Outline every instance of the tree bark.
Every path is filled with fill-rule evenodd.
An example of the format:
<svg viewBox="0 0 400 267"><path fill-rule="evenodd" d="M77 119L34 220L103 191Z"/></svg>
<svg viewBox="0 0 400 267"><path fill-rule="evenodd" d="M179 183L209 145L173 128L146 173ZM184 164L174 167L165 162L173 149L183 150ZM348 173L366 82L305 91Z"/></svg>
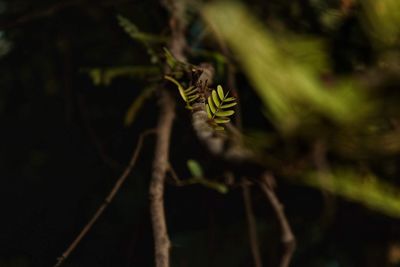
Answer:
<svg viewBox="0 0 400 267"><path fill-rule="evenodd" d="M164 203L163 201L164 193L165 175L168 168L169 158L169 151L170 139L173 121L175 114L175 101L166 90L161 89L160 104L160 116L158 120L158 137L156 142L155 155L153 166L152 179L150 185L150 200L151 198L150 208L155 246L155 263L157 267L169 267L169 259L170 241L168 236L165 215Z"/></svg>

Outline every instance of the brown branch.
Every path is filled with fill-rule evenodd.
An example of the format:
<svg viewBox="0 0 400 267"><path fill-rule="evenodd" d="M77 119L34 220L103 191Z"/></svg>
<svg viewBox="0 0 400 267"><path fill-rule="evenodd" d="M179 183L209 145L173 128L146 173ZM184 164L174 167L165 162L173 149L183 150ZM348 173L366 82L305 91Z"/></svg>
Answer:
<svg viewBox="0 0 400 267"><path fill-rule="evenodd" d="M262 267L262 261L260 253L259 244L257 236L257 228L252 206L251 193L249 181L248 181L244 178L242 178L242 189L244 202L247 221L248 225L248 229L249 239L251 250L253 256L254 264L255 267Z"/></svg>
<svg viewBox="0 0 400 267"><path fill-rule="evenodd" d="M175 115L175 100L165 88L161 88L160 97L160 116L158 120L158 133L155 151L155 157L153 163L153 168L152 179L150 185L150 211L152 223L155 251L155 261L156 267L169 267L169 260L170 242L167 231L167 227L165 218L164 201L163 199L166 174L169 167L169 153L170 137L172 129L173 120ZM161 4L169 11L170 15L169 24L171 31L171 38L168 47L174 57L182 62L186 62L184 51L186 46L186 40L184 35L185 27L184 12L185 14L185 6L184 1L165 0L161 0ZM167 72L170 70L166 64L165 71Z"/></svg>
<svg viewBox="0 0 400 267"><path fill-rule="evenodd" d="M172 180L175 185L179 185L179 184L181 181L178 176L175 170L171 164L170 162L168 165L168 171L171 176Z"/></svg>
<svg viewBox="0 0 400 267"><path fill-rule="evenodd" d="M186 24L185 17L186 5L185 0L161 0L161 2L165 8L169 11L170 15L169 25L171 30L171 37L169 45L169 49L174 57L178 60L182 62L186 62L185 50L187 45L185 36Z"/></svg>
<svg viewBox="0 0 400 267"><path fill-rule="evenodd" d="M281 241L284 246L284 251L279 267L288 267L290 263L293 254L296 246L296 241L287 218L284 212L284 206L282 205L274 191L275 180L272 174L266 173L261 177L260 186L261 188L271 204L276 214L281 230Z"/></svg>
<svg viewBox="0 0 400 267"><path fill-rule="evenodd" d="M120 177L118 178L113 187L103 202L98 208L94 215L92 217L87 223L78 235L69 246L65 251L57 260L57 263L53 266L56 267L61 266L71 253L85 236L112 201L115 196L131 172L138 158L140 152L143 145L144 138L148 135L154 133L155 131L153 128L152 130L148 130L142 133L139 137L138 142L133 154L129 163Z"/></svg>
<svg viewBox="0 0 400 267"><path fill-rule="evenodd" d="M169 148L172 125L175 114L175 101L165 89L161 90L160 109L160 116L158 120L158 133L155 151L155 157L153 163L153 168L152 179L150 185L150 197L151 201L150 205L150 209L155 247L155 259L156 267L169 267L169 258L170 242L167 231L163 199L164 193L165 178L169 165Z"/></svg>

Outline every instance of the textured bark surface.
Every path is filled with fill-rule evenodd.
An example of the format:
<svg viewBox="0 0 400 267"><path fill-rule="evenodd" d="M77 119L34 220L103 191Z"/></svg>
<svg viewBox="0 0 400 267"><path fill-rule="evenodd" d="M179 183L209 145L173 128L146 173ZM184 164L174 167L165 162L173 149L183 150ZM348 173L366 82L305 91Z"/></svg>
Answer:
<svg viewBox="0 0 400 267"><path fill-rule="evenodd" d="M153 166L152 178L150 186L151 209L150 207L155 247L155 262L157 267L165 267L169 266L169 257L170 243L167 231L167 227L165 217L164 203L163 202L164 193L165 175L168 168L170 138L173 120L175 115L175 101L166 90L161 91L160 106L160 116L158 122L158 136L156 144L155 155Z"/></svg>
<svg viewBox="0 0 400 267"><path fill-rule="evenodd" d="M155 261L156 267L169 267L170 240L168 236L164 205L164 193L165 177L169 164L169 148L172 125L175 114L175 100L165 88L161 88L160 97L160 108L158 124L158 134L155 151L155 157L153 163L153 168L152 179L150 185L150 199L151 197L150 209L153 231L155 254ZM168 47L174 57L184 63L185 59L184 50L186 46L186 40L184 35L185 27L184 15L185 11L184 1L163 0L161 2L170 14L170 18L169 22L171 33L171 38ZM164 72L168 73L169 69L167 65Z"/></svg>

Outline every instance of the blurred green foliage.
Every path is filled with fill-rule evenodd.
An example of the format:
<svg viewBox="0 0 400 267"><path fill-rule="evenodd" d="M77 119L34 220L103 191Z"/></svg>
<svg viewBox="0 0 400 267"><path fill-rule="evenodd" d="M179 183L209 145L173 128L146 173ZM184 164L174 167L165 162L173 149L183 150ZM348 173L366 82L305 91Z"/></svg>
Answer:
<svg viewBox="0 0 400 267"><path fill-rule="evenodd" d="M396 44L399 40L400 34L399 24L400 26L400 14L398 11L400 7L400 3L395 0L383 0L379 1L369 0L359 1L363 9L363 13L364 25L367 31L371 36L374 42L375 42L379 45L391 46Z"/></svg>
<svg viewBox="0 0 400 267"><path fill-rule="evenodd" d="M336 85L328 87L323 85L321 78L324 62L324 55L316 40L299 38L293 38L283 41L283 44L290 44L282 47L280 39L276 40L253 16L240 5L227 3L219 3L206 8L204 12L207 20L213 29L225 39L232 48L237 59L240 63L243 70L249 78L259 96L262 100L276 127L285 132L294 130L305 118L300 116L314 112L318 112L340 123L353 123L370 112L371 106L366 102L365 98L354 81L347 80L343 81L337 81Z"/></svg>
<svg viewBox="0 0 400 267"><path fill-rule="evenodd" d="M128 78L126 77L144 79L149 77L153 77L159 75L160 71L157 67L149 66L124 66L122 67L96 68L84 68L80 71L83 73L87 73L92 80L93 84L97 86L110 86L113 80L117 78Z"/></svg>
<svg viewBox="0 0 400 267"><path fill-rule="evenodd" d="M147 100L150 98L157 88L155 86L151 86L151 87L143 89L141 93L134 99L129 107L126 112L124 120L124 125L126 126L130 126L134 121L145 102Z"/></svg>
<svg viewBox="0 0 400 267"><path fill-rule="evenodd" d="M333 173L325 173L323 174L315 172L306 176L301 180L307 185L322 189L345 198L349 200L361 203L371 209L387 215L399 218L400 216L400 191L391 184L388 184L372 174L365 174L357 173L353 170L338 169Z"/></svg>
<svg viewBox="0 0 400 267"><path fill-rule="evenodd" d="M336 122L335 130L361 127L361 131L368 132L367 125L363 121L377 112L375 104L367 100L366 89L360 87L359 82L354 79L336 77L334 84L328 84L322 80L322 74L330 70L325 49L322 42L310 37L295 36L285 33L275 36L273 32L256 19L245 7L236 3L222 2L207 6L204 10L204 16L213 30L226 41L231 48L242 69L250 80L254 89L263 102L269 118L274 124L276 128L284 133L293 132L301 125L307 125L307 120L319 113ZM398 193L388 193L388 188L392 189L394 185L382 185L375 179L368 182L354 179L355 174L342 174L331 176L332 184L318 183L316 178L304 180L307 185L312 185L358 202L389 215L400 217L400 198ZM400 5L390 1L374 2L374 5L379 5L381 9L377 9L370 1L365 1L364 13L376 27L380 29L378 37L385 41L388 36L398 36L395 30L400 23L395 22ZM361 143L369 148L368 153L385 150L388 154L395 149L397 154L397 149L400 138L397 131L379 136L375 141L363 139ZM372 20L371 16L377 17Z"/></svg>

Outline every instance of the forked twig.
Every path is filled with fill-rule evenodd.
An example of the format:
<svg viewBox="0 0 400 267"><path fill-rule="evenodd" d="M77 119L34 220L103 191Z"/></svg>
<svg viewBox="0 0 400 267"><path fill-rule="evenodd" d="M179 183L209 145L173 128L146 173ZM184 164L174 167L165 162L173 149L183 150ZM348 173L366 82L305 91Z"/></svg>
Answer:
<svg viewBox="0 0 400 267"><path fill-rule="evenodd" d="M71 253L85 236L105 210L109 205L131 172L138 158L140 152L143 145L144 138L150 134L155 133L155 129L151 129L143 132L139 137L138 142L133 154L129 163L120 177L118 178L113 187L103 202L98 208L94 215L92 217L87 223L78 235L64 252L57 260L57 263L53 266L56 267L61 266Z"/></svg>
<svg viewBox="0 0 400 267"><path fill-rule="evenodd" d="M247 221L248 225L248 229L249 239L250 245L255 267L262 267L262 262L257 235L257 227L252 206L251 193L249 181L248 181L244 178L242 178L242 189L244 202Z"/></svg>
<svg viewBox="0 0 400 267"><path fill-rule="evenodd" d="M273 175L269 173L266 173L261 176L260 186L262 190L265 194L272 206L275 212L280 225L282 234L281 235L281 241L284 246L284 251L279 267L288 267L290 263L292 257L296 246L296 240L284 211L284 207L279 200L273 189L273 185L275 182Z"/></svg>

